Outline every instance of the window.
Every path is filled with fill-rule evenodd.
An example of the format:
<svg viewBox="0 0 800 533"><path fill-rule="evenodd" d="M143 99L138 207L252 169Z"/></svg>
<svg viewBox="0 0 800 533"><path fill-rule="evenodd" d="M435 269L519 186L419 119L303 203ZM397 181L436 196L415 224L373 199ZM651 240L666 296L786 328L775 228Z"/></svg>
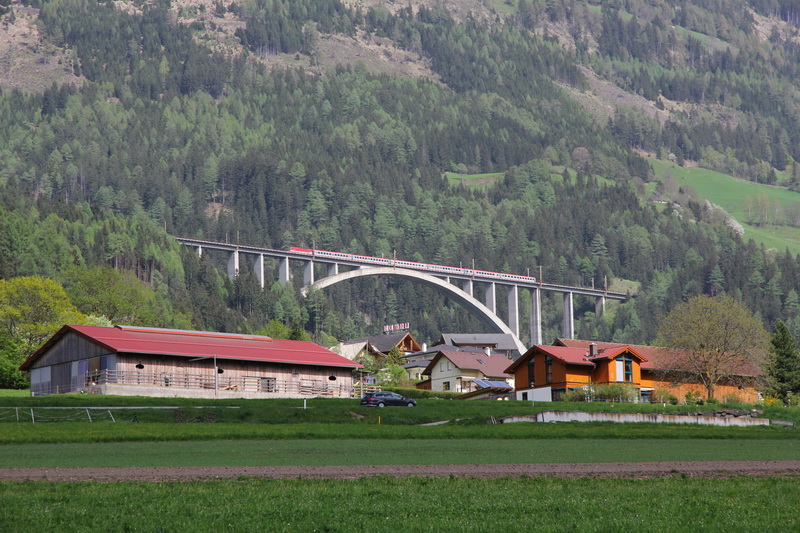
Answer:
<svg viewBox="0 0 800 533"><path fill-rule="evenodd" d="M621 356L615 360L616 364L616 380L619 382L633 382L633 375L632 358L625 356Z"/></svg>
<svg viewBox="0 0 800 533"><path fill-rule="evenodd" d="M534 359L535 358L531 357L527 364L528 380L529 384L531 387L535 386L534 369Z"/></svg>
<svg viewBox="0 0 800 533"><path fill-rule="evenodd" d="M445 370L445 362L441 362L440 365L440 372L444 372Z"/></svg>
<svg viewBox="0 0 800 533"><path fill-rule="evenodd" d="M262 377L261 380L261 392L277 392L276 382L276 378L272 377Z"/></svg>
<svg viewBox="0 0 800 533"><path fill-rule="evenodd" d="M545 373L546 383L548 384L552 383L552 359L549 355L545 357Z"/></svg>
<svg viewBox="0 0 800 533"><path fill-rule="evenodd" d="M447 371L452 370L452 365L450 361L448 359L447 364Z"/></svg>
<svg viewBox="0 0 800 533"><path fill-rule="evenodd" d="M449 391L450 389L450 383L449 381L445 381L444 383L443 381L443 390L445 391Z"/></svg>

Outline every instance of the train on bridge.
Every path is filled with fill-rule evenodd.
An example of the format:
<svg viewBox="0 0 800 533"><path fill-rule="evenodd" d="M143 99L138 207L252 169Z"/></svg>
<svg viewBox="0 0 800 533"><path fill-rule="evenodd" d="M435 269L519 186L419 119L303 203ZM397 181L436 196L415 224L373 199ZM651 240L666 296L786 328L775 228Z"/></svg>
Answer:
<svg viewBox="0 0 800 533"><path fill-rule="evenodd" d="M291 247L289 251L294 253L306 255L312 259L351 261L390 267L402 267L444 275L465 276L490 280L522 282L531 284L537 282L535 277L456 267L430 264L417 262L352 254L314 249Z"/></svg>

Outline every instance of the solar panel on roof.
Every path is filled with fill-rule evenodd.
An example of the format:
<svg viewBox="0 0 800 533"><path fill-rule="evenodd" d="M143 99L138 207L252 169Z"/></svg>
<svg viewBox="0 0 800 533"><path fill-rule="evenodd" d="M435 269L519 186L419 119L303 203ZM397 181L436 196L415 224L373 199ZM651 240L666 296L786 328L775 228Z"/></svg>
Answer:
<svg viewBox="0 0 800 533"><path fill-rule="evenodd" d="M498 388L513 389L510 385L504 381L492 380L475 380L472 382L482 388Z"/></svg>

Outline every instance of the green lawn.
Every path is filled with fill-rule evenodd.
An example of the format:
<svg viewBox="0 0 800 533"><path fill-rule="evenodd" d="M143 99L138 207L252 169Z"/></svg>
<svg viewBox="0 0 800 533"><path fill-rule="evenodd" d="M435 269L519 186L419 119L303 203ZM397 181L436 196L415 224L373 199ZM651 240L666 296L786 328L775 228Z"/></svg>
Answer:
<svg viewBox="0 0 800 533"><path fill-rule="evenodd" d="M776 202L782 206L800 202L800 193L780 187L775 187L737 179L721 173L698 167L683 167L664 161L649 159L658 177L670 175L681 185L687 185L694 189L701 199L707 199L723 208L745 227L745 239L752 239L768 248L774 248L782 252L788 248L793 254L800 253L800 229L786 226L769 226L759 228L745 224L747 217L745 210L745 199L765 195L772 202Z"/></svg>
<svg viewBox="0 0 800 533"><path fill-rule="evenodd" d="M800 459L800 429L780 426L741 428L677 425L595 423L532 424L486 424L488 418L551 409L599 411L675 412L705 408L684 406L507 402L473 402L421 399L419 408L360 409L355 400L312 400L304 411L299 400L218 401L84 396L14 397L0 395L1 411L15 416L0 424L0 467L224 466L503 463ZM800 525L796 510L800 502L797 477L697 479L676 475L649 479L462 478L377 477L352 480L261 480L249 478L184 482L0 482L0 532L59 531L401 531L632 531L754 531L793 531ZM788 420L800 420L800 408L764 407L766 417ZM32 406L41 414L39 422L16 421L16 413ZM86 409L108 407L118 422L99 416L103 409L92 410L95 422L89 422ZM420 420L452 419L446 425L418 426ZM213 413L217 423L187 423ZM75 415L76 421L41 422L48 417L65 419ZM169 409L120 409L134 406L173 407Z"/></svg>
<svg viewBox="0 0 800 533"><path fill-rule="evenodd" d="M723 460L800 460L800 440L724 439L594 439L590 438L568 439L495 439L491 438L431 439L386 438L382 439L331 439L231 440L45 444L8 445L0 447L0 468L211 466L393 465L412 464L503 464L526 463L688 461Z"/></svg>
<svg viewBox="0 0 800 533"><path fill-rule="evenodd" d="M387 477L383 476L353 480L266 480L244 479L237 481L74 483L0 483L0 530L7 532L57 531L62 532L103 531L141 531L152 532L201 531L338 532L387 531L398 532L579 531L584 532L647 531L796 531L800 526L798 480L792 477L768 478L697 479L678 476L649 479L605 479L503 478L499 479Z"/></svg>

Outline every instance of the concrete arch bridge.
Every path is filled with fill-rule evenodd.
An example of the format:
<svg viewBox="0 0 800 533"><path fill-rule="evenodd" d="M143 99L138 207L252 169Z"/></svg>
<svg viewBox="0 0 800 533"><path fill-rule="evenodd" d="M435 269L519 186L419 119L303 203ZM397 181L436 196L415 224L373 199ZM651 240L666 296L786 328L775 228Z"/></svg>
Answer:
<svg viewBox="0 0 800 533"><path fill-rule="evenodd" d="M544 283L534 277L448 266L303 248L281 250L177 237L179 244L192 247L201 255L207 250L221 251L228 254L228 274L232 279L238 276L242 255L252 260L253 270L263 289L265 285L264 257L277 259L278 265L278 280L283 283L291 282L290 262L301 263L303 271L303 295L313 288L321 290L334 284L366 276L389 276L402 277L424 283L454 299L475 316L492 332L512 334L521 354L527 350L519 339L519 290L524 289L530 290L530 336L533 344L542 344L541 311L541 291L557 292L563 294L563 337L574 339L574 321L573 294L596 298L596 312L603 313L607 299L626 300L626 294L605 289L581 287ZM507 287L507 322L497 315L497 286ZM475 287L480 284L484 290L484 302L479 301L474 294ZM317 280L315 273L323 270L326 274ZM324 269L315 267L319 264L324 265Z"/></svg>

